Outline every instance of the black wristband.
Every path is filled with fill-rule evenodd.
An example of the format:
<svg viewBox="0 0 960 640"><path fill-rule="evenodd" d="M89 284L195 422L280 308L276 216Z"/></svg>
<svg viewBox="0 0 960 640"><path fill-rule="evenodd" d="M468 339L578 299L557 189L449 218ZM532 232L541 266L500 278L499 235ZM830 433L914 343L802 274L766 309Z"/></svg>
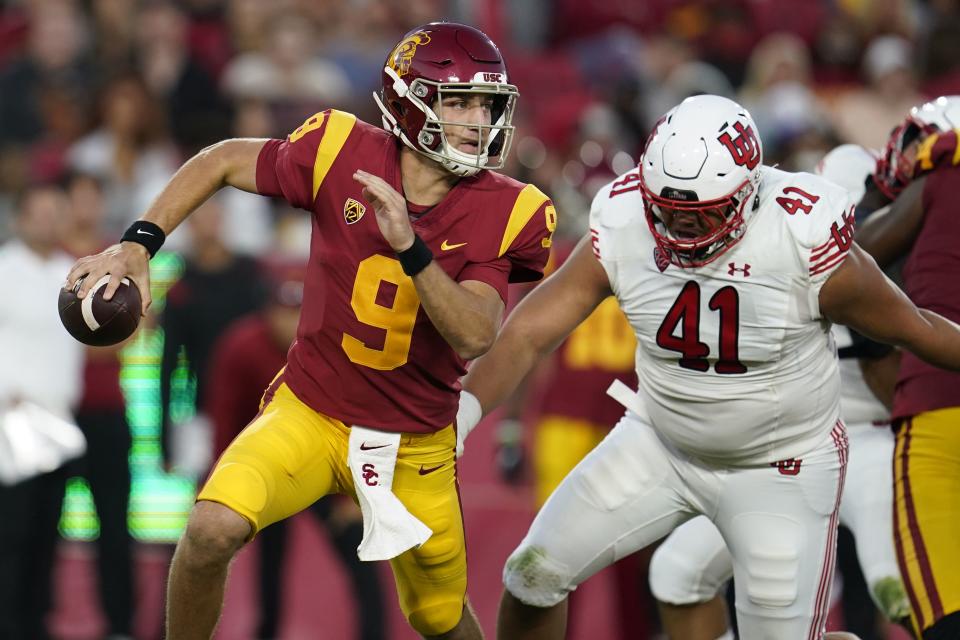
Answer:
<svg viewBox="0 0 960 640"><path fill-rule="evenodd" d="M415 234L415 239L412 245L408 249L396 253L404 273L408 276L412 277L418 274L430 264L434 257L432 253L420 237Z"/></svg>
<svg viewBox="0 0 960 640"><path fill-rule="evenodd" d="M165 233L159 226L151 222L142 220L138 220L133 222L129 228L124 233L120 242L133 242L144 246L152 259L159 250L165 241Z"/></svg>

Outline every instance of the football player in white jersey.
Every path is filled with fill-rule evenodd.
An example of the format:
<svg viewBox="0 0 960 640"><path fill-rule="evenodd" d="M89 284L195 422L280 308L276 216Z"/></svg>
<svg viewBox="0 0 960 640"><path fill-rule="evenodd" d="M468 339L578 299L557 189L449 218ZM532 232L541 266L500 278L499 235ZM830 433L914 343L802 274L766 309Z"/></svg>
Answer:
<svg viewBox="0 0 960 640"><path fill-rule="evenodd" d="M663 117L637 168L600 190L591 208L591 231L563 267L527 297L510 316L490 353L475 362L465 380L457 426L461 436L512 391L530 368L613 292L636 333L639 392L618 394L629 410L604 441L574 469L547 501L505 567L497 636L511 640L564 637L566 594L598 570L660 538L696 515L707 515L720 530L733 556L741 634L749 640L820 639L823 633L829 599L838 512L847 459L846 431L840 419L838 367L829 322L843 323L876 340L897 344L940 366L960 369L960 327L929 311L917 309L853 243L853 203L845 189L811 174L791 174L764 166L755 124L741 105L713 95L689 98Z"/></svg>
<svg viewBox="0 0 960 640"><path fill-rule="evenodd" d="M899 572L892 536L885 533L893 530L893 485L892 468L894 437L889 427L889 411L870 390L863 378L857 359L867 349L857 348L847 327L833 325L832 333L840 353L841 413L848 430L850 449L845 490L838 519L855 535L859 562L874 602L889 620L908 623L910 604ZM707 517L698 516L675 530L653 555L649 575L651 590L659 602L664 629L670 639L709 640L734 637L728 629L725 605L719 590L734 574L733 560L719 531ZM860 146L848 144L838 147L826 155L817 170L820 175L843 187L859 202L865 193L866 180L874 174L878 155Z"/></svg>

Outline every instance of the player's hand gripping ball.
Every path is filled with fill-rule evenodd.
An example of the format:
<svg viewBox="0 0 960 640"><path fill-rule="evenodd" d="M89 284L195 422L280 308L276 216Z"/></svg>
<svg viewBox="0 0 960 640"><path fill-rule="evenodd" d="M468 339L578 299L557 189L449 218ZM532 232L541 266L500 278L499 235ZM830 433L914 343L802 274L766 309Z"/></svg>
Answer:
<svg viewBox="0 0 960 640"><path fill-rule="evenodd" d="M60 289L58 304L60 318L64 326L73 337L82 343L93 346L106 346L119 343L131 336L138 326L141 316L141 295L136 285L128 278L123 278L120 285L110 300L105 300L102 295L111 276L105 275L98 281L85 298L81 299L76 296L83 279L77 282L71 290Z"/></svg>

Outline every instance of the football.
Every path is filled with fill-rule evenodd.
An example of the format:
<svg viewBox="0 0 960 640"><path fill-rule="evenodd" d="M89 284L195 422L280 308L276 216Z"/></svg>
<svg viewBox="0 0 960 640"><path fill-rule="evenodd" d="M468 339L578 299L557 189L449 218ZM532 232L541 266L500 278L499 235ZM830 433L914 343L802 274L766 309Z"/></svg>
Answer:
<svg viewBox="0 0 960 640"><path fill-rule="evenodd" d="M85 298L81 300L77 295L82 279L70 290L60 289L58 303L59 315L64 326L73 337L82 343L93 346L106 346L116 344L131 336L139 324L142 304L140 292L134 283L128 278L124 278L111 300L105 300L102 295L111 276L107 275L100 279Z"/></svg>

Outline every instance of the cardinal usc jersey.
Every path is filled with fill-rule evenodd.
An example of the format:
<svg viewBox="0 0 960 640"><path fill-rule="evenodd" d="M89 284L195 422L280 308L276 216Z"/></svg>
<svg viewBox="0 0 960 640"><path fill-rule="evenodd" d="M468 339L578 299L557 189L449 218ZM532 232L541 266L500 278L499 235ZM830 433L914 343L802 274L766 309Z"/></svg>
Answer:
<svg viewBox="0 0 960 640"><path fill-rule="evenodd" d="M923 222L902 271L904 291L917 306L932 310L955 322L960 321L960 238L956 207L956 185L960 177L960 147L956 130L940 134L933 134L924 139L918 150L918 170L930 172L926 175L922 194ZM894 400L893 417L902 418L958 405L957 389L960 384L960 374L935 367L909 352L903 352Z"/></svg>
<svg viewBox="0 0 960 640"><path fill-rule="evenodd" d="M257 189L262 195L277 196L312 213L312 236L298 336L289 353L284 381L307 406L344 422L390 431L430 433L451 424L456 412L460 378L465 372L465 363L434 328L421 305L412 279L404 274L396 255L380 233L373 208L362 196L362 186L351 177L358 168L380 177L402 194L398 143L391 134L337 110L316 113L283 141L271 140L263 147L257 162ZM485 170L474 177L461 179L441 202L412 222L415 231L433 252L437 265L456 281L476 280L489 284L505 298L508 283L540 279L548 256L557 215L550 200L537 188Z"/></svg>
<svg viewBox="0 0 960 640"><path fill-rule="evenodd" d="M845 190L813 174L792 174L763 166L758 207L746 216L747 229L740 241L718 259L702 267L685 269L674 266L657 248L645 218L636 169L600 190L591 208L591 232L595 252L638 339L637 366L640 397L656 430L678 447L705 460L731 465L752 465L799 457L828 438L839 417L839 378L835 348L829 332L829 323L820 316L818 296L821 286L842 263L853 241L853 202Z"/></svg>
<svg viewBox="0 0 960 640"><path fill-rule="evenodd" d="M914 172L915 177L932 170L960 165L960 140L958 140L958 130L934 133L924 138L918 147Z"/></svg>

